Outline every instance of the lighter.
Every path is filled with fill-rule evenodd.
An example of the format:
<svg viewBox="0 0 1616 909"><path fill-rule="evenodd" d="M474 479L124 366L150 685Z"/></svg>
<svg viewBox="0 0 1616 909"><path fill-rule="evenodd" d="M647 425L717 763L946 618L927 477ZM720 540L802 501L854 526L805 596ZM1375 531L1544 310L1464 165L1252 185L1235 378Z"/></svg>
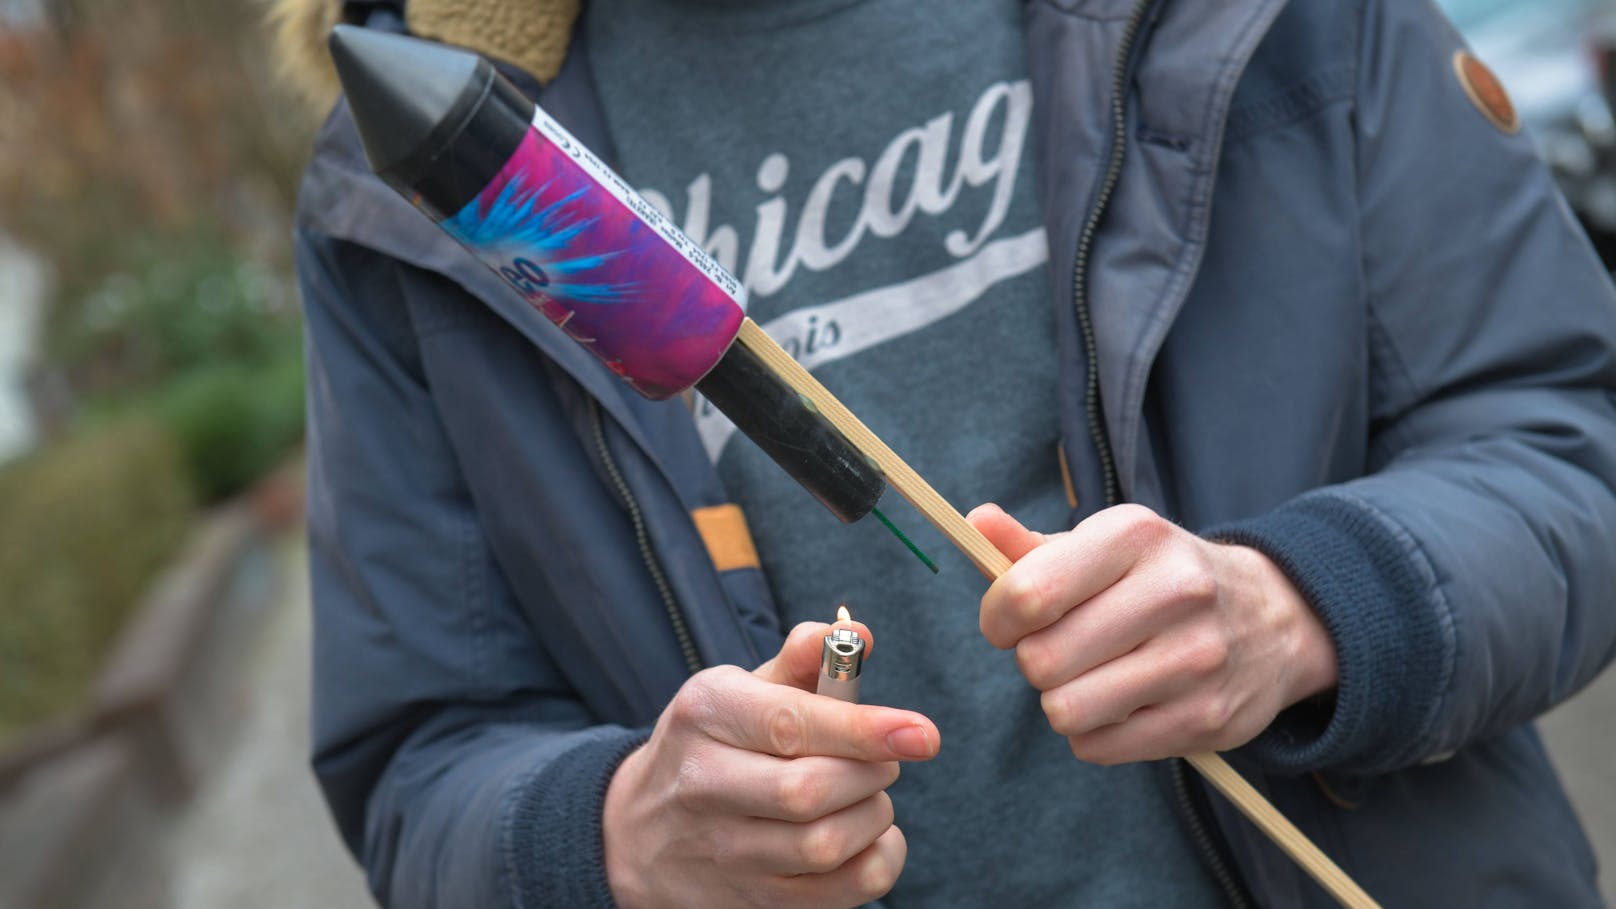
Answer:
<svg viewBox="0 0 1616 909"><path fill-rule="evenodd" d="M857 632L849 628L837 628L823 638L820 672L816 692L850 703L857 703L859 694L859 683L866 643ZM850 621L850 616L845 605L838 608L838 621Z"/></svg>

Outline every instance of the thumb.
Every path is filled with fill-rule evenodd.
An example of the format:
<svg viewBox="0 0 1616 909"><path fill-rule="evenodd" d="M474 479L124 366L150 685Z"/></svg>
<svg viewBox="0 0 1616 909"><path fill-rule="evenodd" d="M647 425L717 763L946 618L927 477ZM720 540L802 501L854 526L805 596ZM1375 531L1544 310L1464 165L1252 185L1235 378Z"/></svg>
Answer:
<svg viewBox="0 0 1616 909"><path fill-rule="evenodd" d="M966 519L1012 562L1018 561L1029 552L1048 541L1047 535L1027 529L1018 521L995 504L987 503L974 508Z"/></svg>
<svg viewBox="0 0 1616 909"><path fill-rule="evenodd" d="M824 638L835 628L851 628L862 637L866 645L865 660L873 650L873 636L867 626L857 621L832 625L816 622L805 622L794 627L777 654L754 670L754 675L772 683L786 685L807 691L814 691L817 687Z"/></svg>

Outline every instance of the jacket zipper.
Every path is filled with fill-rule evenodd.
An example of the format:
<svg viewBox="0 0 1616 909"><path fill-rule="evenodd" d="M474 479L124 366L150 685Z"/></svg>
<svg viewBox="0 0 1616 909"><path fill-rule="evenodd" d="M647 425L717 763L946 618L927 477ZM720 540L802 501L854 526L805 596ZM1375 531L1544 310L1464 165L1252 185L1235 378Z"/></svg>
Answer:
<svg viewBox="0 0 1616 909"><path fill-rule="evenodd" d="M1104 420L1100 395L1096 340L1088 301L1087 272L1096 233L1120 179L1127 138L1127 98L1135 44L1144 21L1154 5L1154 0L1137 0L1125 26L1111 83L1111 111L1112 127L1106 169L1078 239L1073 269L1073 297L1086 357L1085 408L1089 431L1102 469L1106 507L1120 503L1121 493L1117 467Z"/></svg>
<svg viewBox="0 0 1616 909"><path fill-rule="evenodd" d="M688 671L693 675L704 668L690 633L686 619L667 581L666 576L651 547L642 511L620 471L607 446L598 402L592 397L587 397L596 449L629 515L643 562L651 575L664 605Z"/></svg>
<svg viewBox="0 0 1616 909"><path fill-rule="evenodd" d="M1190 837L1200 852L1209 870L1227 898L1231 909L1251 909L1252 905L1244 886L1229 867L1206 825L1190 794L1184 759L1174 759L1168 762L1170 776L1175 798L1188 823Z"/></svg>
<svg viewBox="0 0 1616 909"><path fill-rule="evenodd" d="M1073 274L1073 297L1086 357L1085 410L1089 432L1101 466L1106 507L1118 505L1122 498L1118 469L1104 419L1100 393L1096 338L1089 306L1087 272L1097 231L1119 182L1126 150L1128 93L1136 42L1143 26L1156 5L1156 0L1137 0L1125 25L1111 84L1111 136L1106 169L1078 239ZM1174 796L1196 848L1233 909L1249 909L1252 905L1240 880L1229 867L1190 795L1184 761L1178 758L1168 762Z"/></svg>

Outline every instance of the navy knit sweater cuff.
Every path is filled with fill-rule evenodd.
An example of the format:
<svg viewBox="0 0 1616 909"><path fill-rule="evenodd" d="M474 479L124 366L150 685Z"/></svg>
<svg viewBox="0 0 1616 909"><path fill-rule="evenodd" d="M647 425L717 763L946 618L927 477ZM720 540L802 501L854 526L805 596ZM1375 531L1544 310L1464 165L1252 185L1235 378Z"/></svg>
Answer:
<svg viewBox="0 0 1616 909"><path fill-rule="evenodd" d="M523 785L507 818L507 868L517 892L516 906L564 906L573 909L615 909L605 871L602 816L606 790L616 768L627 755L647 739L647 730L613 730L590 736L589 740L552 759Z"/></svg>
<svg viewBox="0 0 1616 909"><path fill-rule="evenodd" d="M1274 561L1321 617L1337 648L1340 681L1333 697L1303 702L1282 713L1268 729L1238 752L1264 770L1291 774L1323 770L1355 774L1377 773L1401 766L1416 756L1433 723L1452 660L1448 618L1437 607L1412 541L1366 504L1332 493L1313 493L1259 517L1203 531L1207 538L1253 547Z"/></svg>

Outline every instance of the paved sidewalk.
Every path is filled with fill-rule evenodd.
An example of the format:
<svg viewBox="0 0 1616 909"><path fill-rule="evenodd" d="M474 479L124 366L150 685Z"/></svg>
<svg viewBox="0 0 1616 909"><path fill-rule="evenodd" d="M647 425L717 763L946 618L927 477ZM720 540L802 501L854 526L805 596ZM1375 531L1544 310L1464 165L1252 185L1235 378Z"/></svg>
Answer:
<svg viewBox="0 0 1616 909"><path fill-rule="evenodd" d="M1540 727L1557 768L1589 835L1600 862L1602 892L1607 903L1616 907L1616 756L1616 667L1608 669L1595 683L1543 718Z"/></svg>
<svg viewBox="0 0 1616 909"><path fill-rule="evenodd" d="M240 710L245 725L171 834L173 909L285 909L290 906L329 909L370 909L374 907L360 873L335 832L308 767L310 617L305 550L301 536L283 540L277 553L283 579L279 595L242 667L250 678Z"/></svg>

